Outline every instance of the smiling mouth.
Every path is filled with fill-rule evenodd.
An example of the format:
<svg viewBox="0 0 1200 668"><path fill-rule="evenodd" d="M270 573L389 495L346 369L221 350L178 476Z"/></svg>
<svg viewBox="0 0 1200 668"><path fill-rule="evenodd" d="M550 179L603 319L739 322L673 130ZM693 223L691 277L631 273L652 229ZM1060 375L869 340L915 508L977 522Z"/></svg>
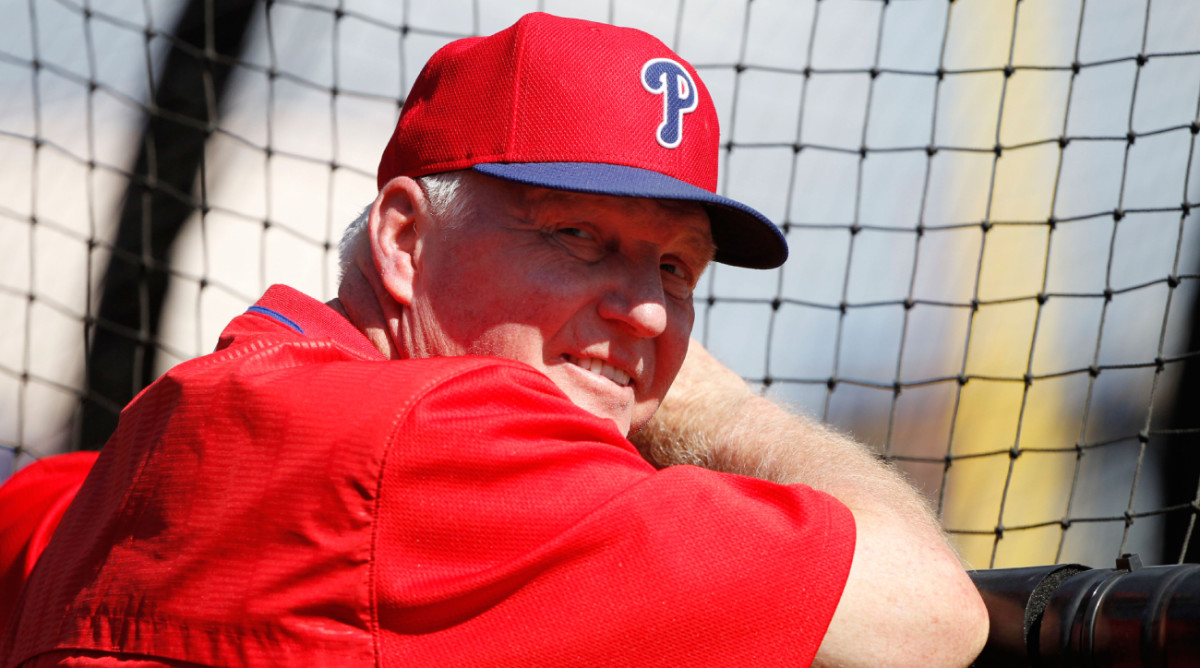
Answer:
<svg viewBox="0 0 1200 668"><path fill-rule="evenodd" d="M597 358L579 358L569 355L563 355L568 362L605 378L623 387L629 386L631 382L631 378L629 374L614 366L604 361Z"/></svg>

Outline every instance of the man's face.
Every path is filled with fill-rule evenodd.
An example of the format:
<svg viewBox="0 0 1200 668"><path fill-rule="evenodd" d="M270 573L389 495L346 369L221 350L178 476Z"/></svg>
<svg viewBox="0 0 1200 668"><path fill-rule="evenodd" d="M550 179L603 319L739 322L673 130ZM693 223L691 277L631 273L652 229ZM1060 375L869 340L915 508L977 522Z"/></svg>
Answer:
<svg viewBox="0 0 1200 668"><path fill-rule="evenodd" d="M660 404L684 359L694 318L692 291L714 252L708 219L701 206L643 199L580 194L526 187L472 175L467 183L476 190L471 213L455 224L444 221L418 232L412 309L405 309L405 328L411 356L488 355L521 361L543 372L577 405L595 415L612 420L624 435L646 423Z"/></svg>

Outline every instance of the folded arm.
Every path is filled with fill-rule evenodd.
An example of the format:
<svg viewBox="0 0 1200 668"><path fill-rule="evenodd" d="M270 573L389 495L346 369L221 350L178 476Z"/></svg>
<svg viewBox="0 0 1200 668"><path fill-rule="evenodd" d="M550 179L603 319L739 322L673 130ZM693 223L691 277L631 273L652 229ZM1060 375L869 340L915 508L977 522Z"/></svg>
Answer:
<svg viewBox="0 0 1200 668"><path fill-rule="evenodd" d="M785 484L803 484L836 497L852 511L858 532L854 558L845 589L813 665L824 666L966 666L980 651L987 636L987 613L982 601L923 499L900 475L856 442L755 395L745 382L693 341L682 371L651 424L633 439L645 457L657 465L693 464L720 471L751 476Z"/></svg>

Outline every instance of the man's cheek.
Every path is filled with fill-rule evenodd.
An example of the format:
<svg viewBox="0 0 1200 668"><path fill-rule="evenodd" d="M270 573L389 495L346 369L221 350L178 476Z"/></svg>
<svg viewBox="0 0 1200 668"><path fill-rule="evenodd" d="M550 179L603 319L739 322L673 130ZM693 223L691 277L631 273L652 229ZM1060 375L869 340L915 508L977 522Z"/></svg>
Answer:
<svg viewBox="0 0 1200 668"><path fill-rule="evenodd" d="M662 389L664 393L673 381L682 367L687 353L690 330L690 326L686 331L668 332L664 337L670 336L670 340L663 340L658 348L656 364L657 366L656 373L665 380L667 388Z"/></svg>

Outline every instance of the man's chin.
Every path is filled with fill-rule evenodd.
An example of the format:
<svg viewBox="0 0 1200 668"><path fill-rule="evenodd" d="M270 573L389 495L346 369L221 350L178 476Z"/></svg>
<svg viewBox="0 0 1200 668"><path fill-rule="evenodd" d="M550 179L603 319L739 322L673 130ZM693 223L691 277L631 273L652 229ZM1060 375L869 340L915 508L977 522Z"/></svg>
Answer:
<svg viewBox="0 0 1200 668"><path fill-rule="evenodd" d="M618 432L627 437L632 432L631 425L634 421L630 409L626 406L615 406L607 405L593 397L576 397L568 393L569 397L575 405L587 412L599 418L611 421ZM639 426L644 425L647 420L641 420Z"/></svg>
<svg viewBox="0 0 1200 668"><path fill-rule="evenodd" d="M626 415L616 416L609 414L592 413L604 419L607 419L612 422L618 432L627 438L632 432L630 417Z"/></svg>

